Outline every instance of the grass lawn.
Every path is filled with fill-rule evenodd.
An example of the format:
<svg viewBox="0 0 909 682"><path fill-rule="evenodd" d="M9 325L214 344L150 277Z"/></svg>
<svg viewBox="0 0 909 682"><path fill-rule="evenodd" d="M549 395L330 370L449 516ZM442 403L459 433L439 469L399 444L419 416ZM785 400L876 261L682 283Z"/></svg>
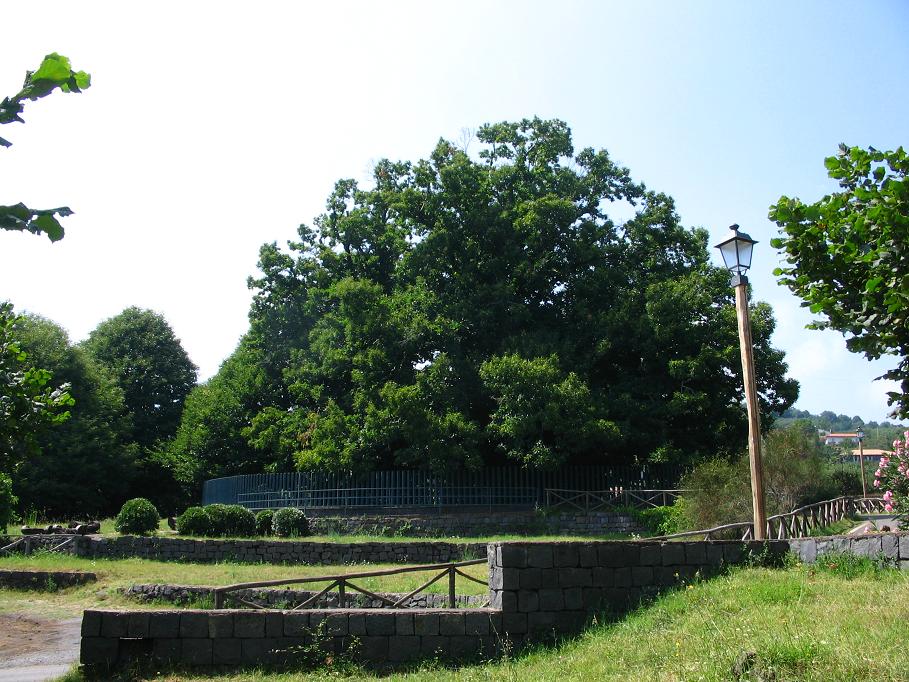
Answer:
<svg viewBox="0 0 909 682"><path fill-rule="evenodd" d="M909 648L906 641L909 618L909 572L873 569L869 563L848 559L831 567L795 566L785 569L737 569L729 574L666 595L616 623L596 625L576 640L541 647L509 659L455 669L430 664L381 679L415 682L442 682L449 680L603 680L664 681L797 680L807 682L851 681L904 682L909 679ZM218 676L161 672L137 678L181 682L217 679L226 682L300 682L312 680L365 679L375 677L366 671L335 664L328 668L304 673L273 673L253 671ZM738 660L750 661L751 670L738 677L732 671ZM65 678L70 682L82 680L76 671Z"/></svg>
<svg viewBox="0 0 909 682"><path fill-rule="evenodd" d="M381 564L330 566L217 563L200 564L153 561L141 559L88 559L47 552L37 552L33 555L0 558L0 569L61 571L72 570L90 571L97 574L99 581L81 587L52 592L0 590L0 612L19 612L52 617L75 617L85 608L149 608L149 604L142 604L122 597L116 590L133 584L158 583L217 586L245 582L325 575L332 575L387 568L397 568L401 565ZM361 579L355 583L371 591L399 592L405 593L417 588L433 575L424 571L404 574ZM457 578L457 593L466 595L487 593L486 587L465 579ZM484 563L461 569L482 580L486 580L488 566ZM447 594L447 580L440 580L426 591ZM327 583L309 583L296 589L320 590ZM174 608L168 604L160 604L157 608Z"/></svg>

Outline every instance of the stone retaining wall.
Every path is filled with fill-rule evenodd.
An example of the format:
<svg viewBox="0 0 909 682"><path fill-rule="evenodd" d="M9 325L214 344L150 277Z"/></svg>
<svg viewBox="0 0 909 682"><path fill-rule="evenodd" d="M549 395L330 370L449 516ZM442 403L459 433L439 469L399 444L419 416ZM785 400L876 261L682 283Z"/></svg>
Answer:
<svg viewBox="0 0 909 682"><path fill-rule="evenodd" d="M123 593L126 597L140 601L160 601L182 604L210 599L213 587L204 586L188 586L157 584L139 584L123 589ZM252 588L231 593L242 599L274 608L291 608L313 597L318 592L306 590ZM413 597L401 606L405 609L424 608L446 608L450 605L448 595L421 593ZM351 608L385 608L382 601L351 590L346 593L345 605ZM455 595L455 608L477 608L483 606L488 599L487 595ZM321 608L337 608L339 596L335 590L326 593L319 601ZM405 595L380 592L379 594L395 601Z"/></svg>
<svg viewBox="0 0 909 682"><path fill-rule="evenodd" d="M12 570L0 570L0 588L13 589L39 590L54 591L58 589L81 585L98 580L96 574L91 572Z"/></svg>
<svg viewBox="0 0 909 682"><path fill-rule="evenodd" d="M874 559L881 558L892 563L903 570L909 570L909 533L891 533L869 534L857 536L840 536L792 539L787 541L791 551L805 563L814 563L817 557L830 552L843 552Z"/></svg>
<svg viewBox="0 0 909 682"><path fill-rule="evenodd" d="M93 558L128 558L132 557L168 561L184 561L200 563L231 561L251 563L329 565L369 563L420 564L443 563L483 557L486 552L486 543L408 542L324 543L320 542L262 540L186 539L177 538L124 536L113 538L76 537L72 552L78 556Z"/></svg>

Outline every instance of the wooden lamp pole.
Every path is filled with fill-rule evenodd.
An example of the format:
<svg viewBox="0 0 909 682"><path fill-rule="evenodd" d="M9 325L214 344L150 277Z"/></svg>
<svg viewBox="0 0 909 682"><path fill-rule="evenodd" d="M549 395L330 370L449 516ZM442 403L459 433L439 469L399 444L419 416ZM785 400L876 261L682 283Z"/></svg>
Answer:
<svg viewBox="0 0 909 682"><path fill-rule="evenodd" d="M754 539L763 541L766 537L766 518L763 475L759 404L754 370L753 351L747 289L748 281L744 273L750 267L752 247L756 242L747 235L738 231L738 225L732 225L733 235L727 240L718 245L727 267L732 275L732 284L735 290L736 306L746 405L749 429L749 452L754 523L753 532Z"/></svg>

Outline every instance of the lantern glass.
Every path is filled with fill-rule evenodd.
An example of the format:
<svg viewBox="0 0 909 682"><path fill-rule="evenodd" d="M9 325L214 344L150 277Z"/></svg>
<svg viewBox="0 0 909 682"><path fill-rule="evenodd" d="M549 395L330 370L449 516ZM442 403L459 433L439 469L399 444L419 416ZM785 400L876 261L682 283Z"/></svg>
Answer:
<svg viewBox="0 0 909 682"><path fill-rule="evenodd" d="M856 431L856 436L859 441L862 441L864 437L864 432L861 428Z"/></svg>
<svg viewBox="0 0 909 682"><path fill-rule="evenodd" d="M729 228L734 232L731 237L716 246L720 251L727 269L734 275L743 275L751 266L753 247L756 242L748 235L738 231L738 225L734 225Z"/></svg>

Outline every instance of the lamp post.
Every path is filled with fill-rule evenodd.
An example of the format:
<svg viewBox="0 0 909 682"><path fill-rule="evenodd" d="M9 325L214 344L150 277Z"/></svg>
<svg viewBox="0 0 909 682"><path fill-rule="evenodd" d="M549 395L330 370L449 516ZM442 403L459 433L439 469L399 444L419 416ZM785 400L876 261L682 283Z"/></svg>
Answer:
<svg viewBox="0 0 909 682"><path fill-rule="evenodd" d="M866 481L863 458L863 446L864 432L862 428L856 430L856 435L859 445L859 460L863 493L863 498L867 497Z"/></svg>
<svg viewBox="0 0 909 682"><path fill-rule="evenodd" d="M766 533L766 523L760 431L760 417L753 359L753 347L748 303L746 271L750 268L753 247L757 242L751 239L747 234L739 232L739 226L735 224L730 227L732 234L729 238L715 246L720 250L727 268L731 274L731 283L735 290L736 306L746 405L749 428L749 451L754 522L753 532L755 540L764 540Z"/></svg>

